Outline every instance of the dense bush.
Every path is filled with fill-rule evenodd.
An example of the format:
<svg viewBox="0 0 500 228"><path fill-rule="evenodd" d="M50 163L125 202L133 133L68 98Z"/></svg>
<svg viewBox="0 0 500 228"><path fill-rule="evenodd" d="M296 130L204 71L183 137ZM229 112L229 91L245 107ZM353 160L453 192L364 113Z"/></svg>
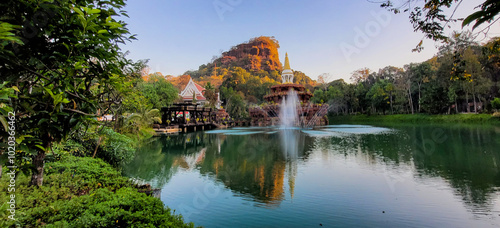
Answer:
<svg viewBox="0 0 500 228"><path fill-rule="evenodd" d="M122 164L130 162L133 158L135 154L135 146L137 142L125 135L119 133L108 127L103 127L100 129L93 128L79 131L67 140L58 144L55 144L52 149L56 157L69 154L82 157L88 156L92 156L97 146L98 149L95 156L102 159L108 163L115 167L120 167Z"/></svg>
<svg viewBox="0 0 500 228"><path fill-rule="evenodd" d="M128 163L133 159L135 152L135 142L130 138L114 131L110 128L105 127L103 130L104 137L101 148L97 156L101 158L110 164L116 167L124 163Z"/></svg>
<svg viewBox="0 0 500 228"><path fill-rule="evenodd" d="M491 103L493 109L498 110L500 110L500 98L495 98Z"/></svg>
<svg viewBox="0 0 500 228"><path fill-rule="evenodd" d="M39 187L28 186L29 177L19 175L16 182L16 199L17 205L16 216L17 222L13 223L10 219L3 225L27 227L37 227L41 226L52 227L192 227L192 224L185 224L180 216L172 215L170 209L164 207L163 203L158 199L139 192L129 180L103 161L98 159L69 156L61 159L61 161L48 163L44 166L46 174L43 186ZM0 181L0 201L6 202L8 198L7 184L8 186L7 176L3 175ZM0 219L6 222L6 217Z"/></svg>

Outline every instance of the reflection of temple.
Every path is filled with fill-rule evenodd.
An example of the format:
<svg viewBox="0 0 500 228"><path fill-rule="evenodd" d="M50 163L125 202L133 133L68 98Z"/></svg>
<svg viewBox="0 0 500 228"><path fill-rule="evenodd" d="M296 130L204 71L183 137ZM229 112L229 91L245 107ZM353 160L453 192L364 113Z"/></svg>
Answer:
<svg viewBox="0 0 500 228"><path fill-rule="evenodd" d="M271 87L271 93L263 97L267 102L263 107L253 107L249 109L251 120L251 124L254 126L262 126L279 125L280 108L282 101L288 97L289 91L295 91L300 102L297 106L297 118L300 122L300 126L308 126L327 125L328 121L326 114L328 110L328 105L319 105L310 103L309 100L313 96L311 92L307 91L303 85L293 83L294 78L292 68L291 70L288 56L286 53L284 69L282 72L282 84L276 85Z"/></svg>

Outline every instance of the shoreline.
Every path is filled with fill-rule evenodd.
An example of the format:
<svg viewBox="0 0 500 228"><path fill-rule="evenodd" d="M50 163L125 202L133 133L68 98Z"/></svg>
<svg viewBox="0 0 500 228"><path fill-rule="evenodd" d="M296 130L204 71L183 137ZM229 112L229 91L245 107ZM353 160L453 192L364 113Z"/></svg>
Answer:
<svg viewBox="0 0 500 228"><path fill-rule="evenodd" d="M489 124L500 125L500 118L494 117L490 114L481 114L468 113L464 114L442 115L414 114L405 114L383 115L349 115L339 116L329 115L328 117L330 124L335 123L371 123L375 122L386 123L426 123L469 124Z"/></svg>

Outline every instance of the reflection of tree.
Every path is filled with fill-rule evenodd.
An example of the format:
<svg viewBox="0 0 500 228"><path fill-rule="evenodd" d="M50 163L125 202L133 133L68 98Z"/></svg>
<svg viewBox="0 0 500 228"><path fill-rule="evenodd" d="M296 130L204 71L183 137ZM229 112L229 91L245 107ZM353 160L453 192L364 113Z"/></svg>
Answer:
<svg viewBox="0 0 500 228"><path fill-rule="evenodd" d="M251 196L258 202L264 203L268 206L276 206L284 199L285 183L285 174L287 177L291 192L293 195L294 179L297 172L296 159L304 156L304 148L313 147L309 144L304 145L305 141L313 142L310 140L306 140L304 135L298 131L286 133L282 132L271 134L237 135L226 135L206 134L202 132L179 135L158 139L140 148L137 152L135 160L124 168L125 173L129 176L153 183L157 187L162 187L178 169L189 169L198 168L200 173L212 176L223 183L233 191Z"/></svg>
<svg viewBox="0 0 500 228"><path fill-rule="evenodd" d="M455 194L460 196L465 204L473 210L483 210L491 206L496 188L500 187L500 170L498 166L500 160L498 132L495 132L495 128L478 126L474 127L428 126L413 126L396 126L399 132L395 134L369 135L354 135L344 138L338 138L318 139L317 146L330 147L335 151L364 158L368 163L373 164L382 162L388 165L406 164L412 166L417 170L419 178L422 176L441 177L448 181L455 190Z"/></svg>
<svg viewBox="0 0 500 228"><path fill-rule="evenodd" d="M202 162L204 157L205 147L211 143L211 138L215 137L201 132L196 133L182 134L159 138L149 143L142 146L137 150L135 159L124 167L124 173L128 176L142 180L151 183L156 187L163 187L177 171L178 168L191 169L197 164Z"/></svg>
<svg viewBox="0 0 500 228"><path fill-rule="evenodd" d="M172 176L176 169L173 165L175 157L170 154L163 152L162 147L162 140L158 139L148 144L141 146L136 152L136 156L132 162L123 167L124 174L130 177L135 178L151 183L155 187L162 187Z"/></svg>

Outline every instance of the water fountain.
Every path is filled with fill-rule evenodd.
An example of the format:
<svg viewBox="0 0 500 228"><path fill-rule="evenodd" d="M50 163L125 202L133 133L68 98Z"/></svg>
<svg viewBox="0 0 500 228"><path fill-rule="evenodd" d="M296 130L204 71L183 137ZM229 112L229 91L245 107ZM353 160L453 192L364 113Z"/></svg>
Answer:
<svg viewBox="0 0 500 228"><path fill-rule="evenodd" d="M257 107L253 107L249 109L252 126L275 126L279 125L285 127L296 127L309 128L315 126L328 125L328 119L326 116L329 106L325 104L312 104L309 100L313 96L311 92L307 91L303 85L293 83L294 76L289 64L288 55L286 55L285 64L282 74L282 84L272 86L270 94L263 97L267 102L261 106Z"/></svg>
<svg viewBox="0 0 500 228"><path fill-rule="evenodd" d="M283 98L280 108L280 121L281 127L288 128L296 126L298 122L298 111L297 111L300 107L300 103L298 103L298 98L297 94L294 90L290 90L289 92L288 90L287 96Z"/></svg>

